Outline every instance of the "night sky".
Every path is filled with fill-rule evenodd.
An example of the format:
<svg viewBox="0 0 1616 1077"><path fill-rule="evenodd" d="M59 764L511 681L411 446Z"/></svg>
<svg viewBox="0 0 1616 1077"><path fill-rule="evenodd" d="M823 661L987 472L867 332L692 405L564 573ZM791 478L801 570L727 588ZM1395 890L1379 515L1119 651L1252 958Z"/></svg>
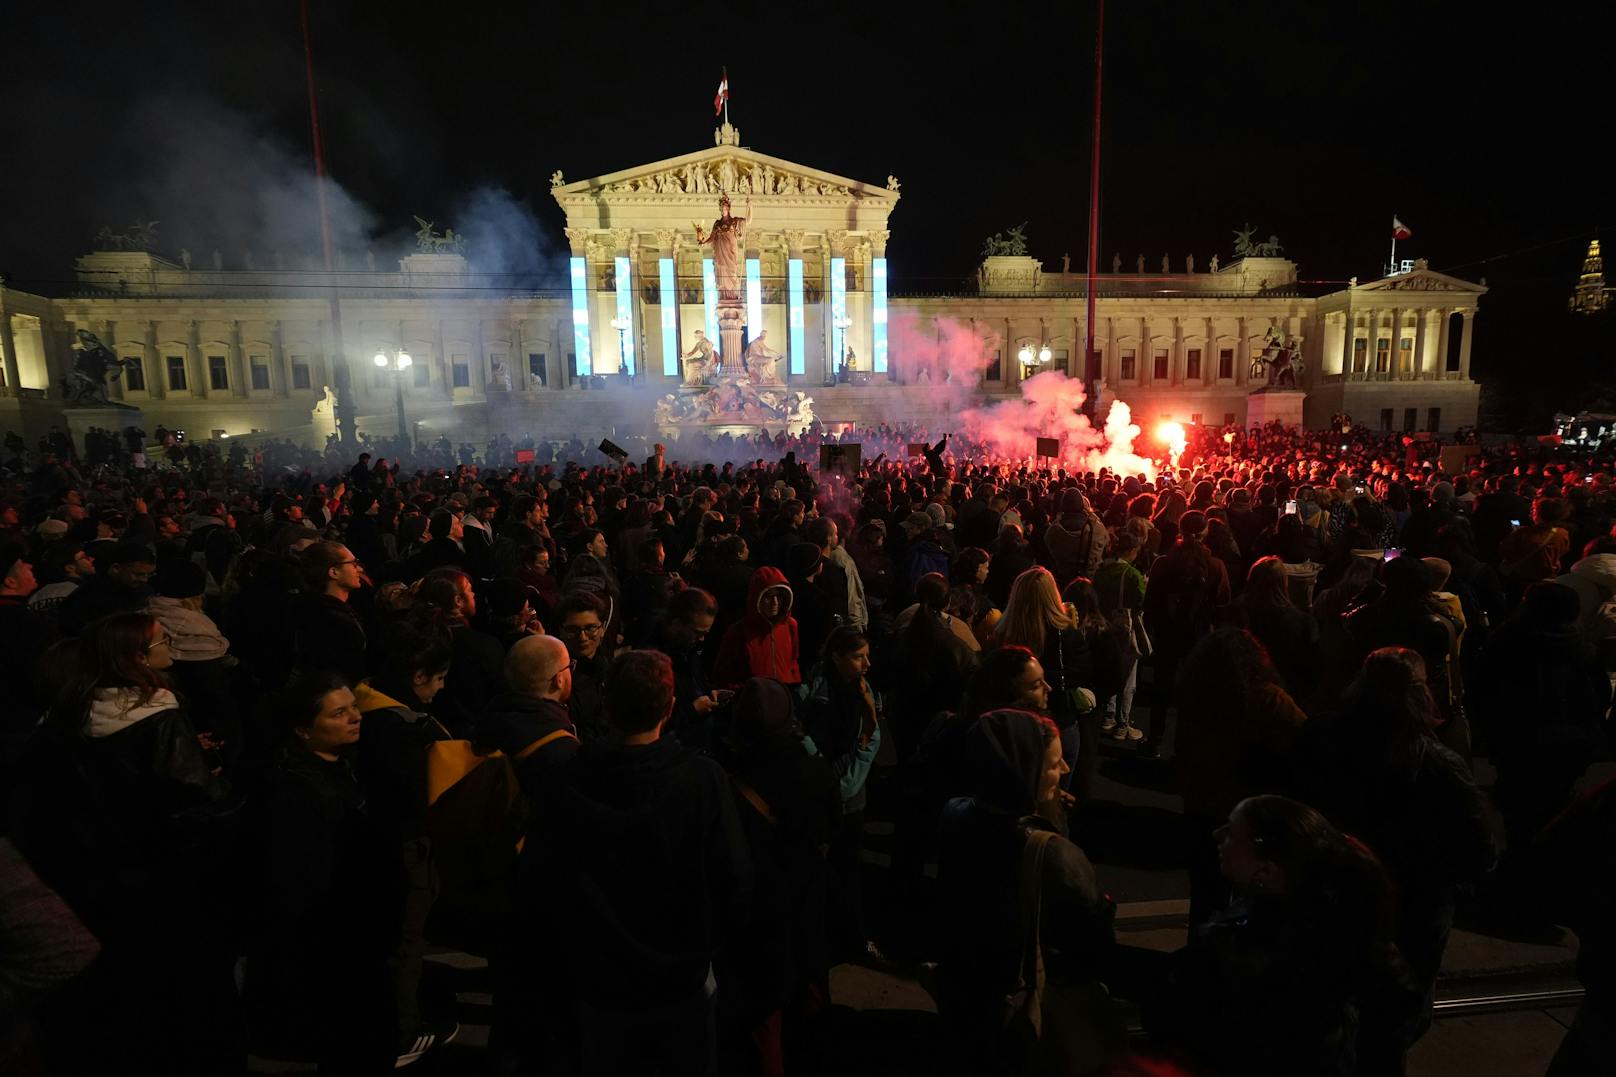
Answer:
<svg viewBox="0 0 1616 1077"><path fill-rule="evenodd" d="M1027 219L1032 252L1056 270L1063 252L1084 263L1095 22L1093 4L813 5L498 5L472 0L429 8L312 0L315 64L344 246L389 264L413 232L412 212L451 226L473 219L521 251L502 253L513 269L539 269L563 244L547 177L559 167L571 181L713 145L712 99L722 65L730 69L731 117L752 149L879 185L893 172L904 184L890 248L896 292L960 288L986 235ZM1230 257L1231 231L1246 221L1279 237L1307 280L1371 279L1385 260L1393 212L1415 231L1398 256L1428 258L1433 268L1488 282L1476 343L1476 374L1516 398L1529 368L1569 387L1607 378L1613 315L1575 321L1563 312L1588 239L1610 222L1611 16L1601 5L1528 5L1494 17L1466 4L1169 3L1114 0L1108 7L1101 259L1171 256ZM1 266L20 288L59 294L99 226L158 217L164 247L239 265L244 250L301 258L317 249L302 46L295 0L235 5L85 5L8 11L0 147Z"/></svg>

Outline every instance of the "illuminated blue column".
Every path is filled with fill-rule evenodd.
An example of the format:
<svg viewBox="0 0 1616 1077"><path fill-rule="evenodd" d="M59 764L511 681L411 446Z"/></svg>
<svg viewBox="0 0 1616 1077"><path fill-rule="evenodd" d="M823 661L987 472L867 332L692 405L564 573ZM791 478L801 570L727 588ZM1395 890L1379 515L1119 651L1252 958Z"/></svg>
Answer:
<svg viewBox="0 0 1616 1077"><path fill-rule="evenodd" d="M717 290L713 259L706 258L702 264L704 307L704 326L706 336L716 350L719 345L719 334L716 316ZM726 362L732 357L724 356Z"/></svg>
<svg viewBox="0 0 1616 1077"><path fill-rule="evenodd" d="M760 258L748 257L745 261L747 314L748 322L748 340L754 340L764 330L762 309L761 266Z"/></svg>
<svg viewBox="0 0 1616 1077"><path fill-rule="evenodd" d="M873 371L878 374L888 372L888 345L887 258L877 257L872 260L873 299L872 333Z"/></svg>
<svg viewBox="0 0 1616 1077"><path fill-rule="evenodd" d="M630 260L625 254L614 257L615 278L616 320L621 324L626 323L630 328L626 331L619 331L621 373L632 376L635 372L635 344L634 340L632 286Z"/></svg>
<svg viewBox="0 0 1616 1077"><path fill-rule="evenodd" d="M672 257L659 258L659 291L663 360L662 366L664 375L677 375L680 350L677 329L677 298L675 278L675 263Z"/></svg>
<svg viewBox="0 0 1616 1077"><path fill-rule="evenodd" d="M845 353L845 330L841 324L847 320L847 304L845 258L834 256L831 260L830 279L831 292L832 348L833 354L831 359L834 370L840 370Z"/></svg>
<svg viewBox="0 0 1616 1077"><path fill-rule="evenodd" d="M788 317L789 373L793 375L805 375L806 344L805 339L804 261L798 256L788 260Z"/></svg>
<svg viewBox="0 0 1616 1077"><path fill-rule="evenodd" d="M570 260L570 275L575 357L575 376L588 376L592 370L589 317L589 297L586 258L574 255Z"/></svg>

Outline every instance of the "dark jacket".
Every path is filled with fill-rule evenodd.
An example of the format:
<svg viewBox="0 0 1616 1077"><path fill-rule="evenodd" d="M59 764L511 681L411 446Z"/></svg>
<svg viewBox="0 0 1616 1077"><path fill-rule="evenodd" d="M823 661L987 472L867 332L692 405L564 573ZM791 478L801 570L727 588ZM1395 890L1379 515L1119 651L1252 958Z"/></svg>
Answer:
<svg viewBox="0 0 1616 1077"><path fill-rule="evenodd" d="M570 763L578 752L579 742L566 704L559 701L506 692L494 699L478 720L472 734L473 741L480 745L502 751L512 760L523 789L531 796L536 795L542 783ZM537 742L558 733L566 734L554 738L524 757L518 758L526 750Z"/></svg>
<svg viewBox="0 0 1616 1077"><path fill-rule="evenodd" d="M153 592L146 586L127 587L99 574L85 581L61 604L58 622L63 635L78 635L89 622L114 613L138 611L145 608Z"/></svg>
<svg viewBox="0 0 1616 1077"><path fill-rule="evenodd" d="M719 766L669 740L660 740L645 746L608 746L586 743L574 761L535 800L535 823L523 850L519 874L519 898L539 936L526 952L533 961L548 962L564 988L583 1001L602 1008L639 1009L701 998L714 956L730 927L745 914L753 876L728 779Z"/></svg>
<svg viewBox="0 0 1616 1077"><path fill-rule="evenodd" d="M324 594L301 594L293 606L293 617L297 666L308 671L335 672L355 684L363 679L368 667L366 654L367 634L358 614L351 604Z"/></svg>

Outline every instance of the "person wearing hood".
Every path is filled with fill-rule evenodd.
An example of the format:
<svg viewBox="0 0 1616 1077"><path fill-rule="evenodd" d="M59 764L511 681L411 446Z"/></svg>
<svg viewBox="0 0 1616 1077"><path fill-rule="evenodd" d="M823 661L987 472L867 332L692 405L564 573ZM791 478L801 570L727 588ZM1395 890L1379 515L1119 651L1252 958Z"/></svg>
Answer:
<svg viewBox="0 0 1616 1077"><path fill-rule="evenodd" d="M1616 596L1616 552L1604 552L1598 548L1601 543L1595 540L1594 549L1572 565L1570 571L1552 581L1577 593L1579 610L1576 626L1580 642L1594 651L1608 672L1616 672L1616 606L1609 605Z"/></svg>
<svg viewBox="0 0 1616 1077"><path fill-rule="evenodd" d="M227 764L234 764L243 749L243 731L233 678L240 661L229 653L229 642L203 608L207 584L207 569L184 556L167 558L160 562L156 576L156 592L148 607L171 638L170 650L174 661L168 673L186 700L199 732L209 736Z"/></svg>
<svg viewBox="0 0 1616 1077"><path fill-rule="evenodd" d="M828 1000L829 961L826 928L828 873L825 853L840 823L841 803L834 774L797 721L790 691L777 681L753 677L741 687L719 755L731 777L735 802L754 868L754 892L749 914L718 957L720 1046L723 1072L772 1073L766 1061L783 1059L785 1042L806 1040L799 1025Z"/></svg>
<svg viewBox="0 0 1616 1077"><path fill-rule="evenodd" d="M1076 577L1093 578L1105 554L1109 538L1108 531L1079 489L1072 487L1062 492L1058 506L1058 514L1042 532L1042 541L1048 555L1048 564L1062 587Z"/></svg>
<svg viewBox="0 0 1616 1077"><path fill-rule="evenodd" d="M938 882L943 948L939 956L939 1012L955 1036L963 1073L1013 1074L1027 1071L1026 1047L1004 1029L1005 1001L1021 984L1025 942L1023 911L1034 900L1021 890L1024 878L1036 886L1040 905L1039 944L1052 978L1074 985L1094 980L1097 966L1114 944L1114 904L1100 887L1094 867L1082 851L1067 838L1059 784L1067 769L1056 728L1048 719L1025 710L1005 709L985 713L965 732L960 758L966 764L970 795L949 800L939 826Z"/></svg>
<svg viewBox="0 0 1616 1077"><path fill-rule="evenodd" d="M716 982L712 963L737 924L744 923L752 886L752 868L729 780L718 764L661 735L674 706L674 673L665 654L630 649L613 659L606 680L606 718L615 735L609 743L585 741L575 761L540 792L518 870L519 936L514 949L522 978L545 985L550 997L573 1001L584 1074L713 1072Z"/></svg>
<svg viewBox="0 0 1616 1077"><path fill-rule="evenodd" d="M94 1036L67 1046L87 1054L63 1072L110 1072L127 1067L127 1045L143 1044L143 1065L160 1072L179 1074L229 1072L240 1065L230 973L233 960L221 911L229 906L217 866L226 858L229 839L222 810L230 790L207 755L166 676L173 663L169 635L151 614L127 611L103 618L85 629L55 704L26 746L19 774L18 844L32 865L102 943L104 956L84 985L83 1014L94 1014Z"/></svg>
<svg viewBox="0 0 1616 1077"><path fill-rule="evenodd" d="M771 565L754 569L748 589L747 614L728 629L721 642L714 669L714 679L718 684L736 686L753 676L769 677L788 685L801 684L799 626L792 614L794 593L781 572Z"/></svg>

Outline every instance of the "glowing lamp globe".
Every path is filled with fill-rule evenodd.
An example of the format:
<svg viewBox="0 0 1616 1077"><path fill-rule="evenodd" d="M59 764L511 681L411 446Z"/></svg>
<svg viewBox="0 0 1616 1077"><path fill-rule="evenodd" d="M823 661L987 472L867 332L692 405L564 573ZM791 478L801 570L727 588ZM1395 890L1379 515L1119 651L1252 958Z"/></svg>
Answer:
<svg viewBox="0 0 1616 1077"><path fill-rule="evenodd" d="M407 369L412 366L413 361L411 356L406 352L400 352L397 358L397 365L399 369Z"/></svg>
<svg viewBox="0 0 1616 1077"><path fill-rule="evenodd" d="M379 352L373 356L374 365L379 368L386 368L389 364L389 360L385 354Z"/></svg>
<svg viewBox="0 0 1616 1077"><path fill-rule="evenodd" d="M1023 346L1018 353L1018 358L1023 365L1031 365L1034 353L1030 346Z"/></svg>
<svg viewBox="0 0 1616 1077"><path fill-rule="evenodd" d="M1047 345L1040 348L1038 355L1039 362L1043 364L1049 363L1052 357L1052 351Z"/></svg>

